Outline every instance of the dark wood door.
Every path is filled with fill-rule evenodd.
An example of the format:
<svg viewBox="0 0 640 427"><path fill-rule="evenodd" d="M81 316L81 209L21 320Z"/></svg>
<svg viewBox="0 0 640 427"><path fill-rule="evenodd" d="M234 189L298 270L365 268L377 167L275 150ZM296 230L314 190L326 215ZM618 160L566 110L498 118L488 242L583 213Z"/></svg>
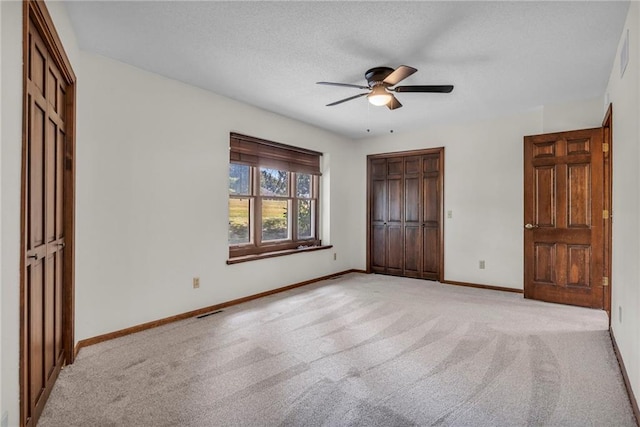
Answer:
<svg viewBox="0 0 640 427"><path fill-rule="evenodd" d="M65 358L63 343L63 268L65 251L64 206L64 182L67 93L67 85L32 20L28 28L26 75L26 102L27 114L24 171L24 204L24 251L25 279L22 316L24 348L23 360L22 417L26 425L34 425L44 405Z"/></svg>
<svg viewBox="0 0 640 427"><path fill-rule="evenodd" d="M369 184L370 200L370 269L375 273L386 273L387 258L386 254L387 248L387 230L386 226L387 218L387 188L386 177L387 173L386 158L371 160L369 166L370 180Z"/></svg>
<svg viewBox="0 0 640 427"><path fill-rule="evenodd" d="M423 238L422 207L423 203L421 199L422 193L421 170L422 172L422 160L421 156L404 157L405 169L405 173L403 178L404 186L404 219L403 228L404 246L402 250L404 254L403 276L422 278L423 254Z"/></svg>
<svg viewBox="0 0 640 427"><path fill-rule="evenodd" d="M386 266L386 273L396 275L403 275L403 249L404 244L403 231L403 185L404 163L402 158L387 159L386 196L386 209L387 219L386 223L387 241L387 246L385 250L387 259Z"/></svg>
<svg viewBox="0 0 640 427"><path fill-rule="evenodd" d="M369 239L368 264L371 272L440 280L441 273L442 247L441 243L442 233L441 213L442 207L442 148L415 152L369 156Z"/></svg>
<svg viewBox="0 0 640 427"><path fill-rule="evenodd" d="M524 297L547 301L603 309L603 286L606 282L603 278L603 235L605 216L603 208L603 128L574 131L525 137L524 142L524 246L525 257L524 270Z"/></svg>
<svg viewBox="0 0 640 427"><path fill-rule="evenodd" d="M370 164L371 174L371 249L371 268L374 272L390 274L402 274L403 263L402 252L402 188L403 164L402 159L377 159Z"/></svg>
<svg viewBox="0 0 640 427"><path fill-rule="evenodd" d="M422 157L422 190L423 194L422 199L422 217L423 237L422 266L421 277L433 280L440 280L441 266L441 260L442 204L442 156L440 152L428 155Z"/></svg>

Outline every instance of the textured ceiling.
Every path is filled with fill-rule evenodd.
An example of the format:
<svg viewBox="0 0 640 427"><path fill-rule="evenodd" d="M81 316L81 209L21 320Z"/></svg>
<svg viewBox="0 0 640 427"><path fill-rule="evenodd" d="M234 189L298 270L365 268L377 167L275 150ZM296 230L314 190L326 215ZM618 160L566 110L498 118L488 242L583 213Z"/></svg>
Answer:
<svg viewBox="0 0 640 427"><path fill-rule="evenodd" d="M66 4L81 48L212 91L219 94L354 138L393 131L400 132L430 124L496 116L511 112L526 111L541 105L596 97L604 94L629 4L624 2L245 2L71 1ZM397 93L404 107L393 111L370 105L364 97L332 107L325 104L359 93L359 89L319 86L314 82L325 81L365 84L364 71L375 66L397 67L404 63L420 70L401 84L454 84L455 88L452 94Z"/></svg>

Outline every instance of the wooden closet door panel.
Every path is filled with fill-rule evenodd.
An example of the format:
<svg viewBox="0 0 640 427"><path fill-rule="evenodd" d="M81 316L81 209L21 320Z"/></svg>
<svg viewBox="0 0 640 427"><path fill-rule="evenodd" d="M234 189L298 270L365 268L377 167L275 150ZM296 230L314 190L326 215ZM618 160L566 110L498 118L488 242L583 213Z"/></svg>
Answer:
<svg viewBox="0 0 640 427"><path fill-rule="evenodd" d="M386 252L387 244L386 221L388 217L387 196L387 166L386 159L376 159L370 162L370 210L370 267L373 272L378 273L385 273L387 261Z"/></svg>
<svg viewBox="0 0 640 427"><path fill-rule="evenodd" d="M56 286L54 298L55 302L55 308L54 321L55 325L54 332L54 351L55 359L59 360L63 358L64 347L63 344L63 286ZM61 284L63 283L63 251L61 250L55 254L55 279L56 283Z"/></svg>
<svg viewBox="0 0 640 427"><path fill-rule="evenodd" d="M424 205L423 214L423 221L429 225L437 227L439 223L440 212L439 199L439 183L437 174L435 175L426 175L423 179L423 207Z"/></svg>
<svg viewBox="0 0 640 427"><path fill-rule="evenodd" d="M387 218L386 184L386 180L382 179L374 179L371 186L371 221L374 223L379 223L381 224L385 222Z"/></svg>
<svg viewBox="0 0 640 427"><path fill-rule="evenodd" d="M43 332L44 322L43 316L44 310L44 283L45 279L44 268L44 260L33 261L27 268L27 276L29 280L28 294L29 314L27 319L29 323L28 334L28 347L30 355L30 362L29 367L30 375L29 388L28 392L30 404L34 406L38 403L45 386L44 361L44 336Z"/></svg>
<svg viewBox="0 0 640 427"><path fill-rule="evenodd" d="M404 162L402 157L394 157L386 159L387 179L401 179L403 175L404 171Z"/></svg>
<svg viewBox="0 0 640 427"><path fill-rule="evenodd" d="M440 267L440 236L441 218L440 169L441 161L440 154L423 156L423 192L422 197L423 209L422 213L423 229L423 257L422 262L423 266L422 277L437 280L439 279Z"/></svg>
<svg viewBox="0 0 640 427"><path fill-rule="evenodd" d="M406 224L419 224L420 222L421 195L420 186L420 180L419 176L413 176L405 177L404 182L404 219Z"/></svg>
<svg viewBox="0 0 640 427"><path fill-rule="evenodd" d="M386 272L386 266L387 262L386 257L387 242L386 235L386 226L382 225L372 225L371 235L370 262L372 270L377 273L382 273Z"/></svg>
<svg viewBox="0 0 640 427"><path fill-rule="evenodd" d="M55 263L56 253L48 256L45 260L45 270L44 297L44 348L44 366L45 378L49 379L54 369L56 356L55 352L56 318L55 307L56 285Z"/></svg>
<svg viewBox="0 0 640 427"><path fill-rule="evenodd" d="M57 178L56 163L56 157L57 153L56 144L58 137L58 127L54 121L49 118L48 123L45 147L45 179L46 227L45 226L46 234L45 239L48 244L56 239L56 182Z"/></svg>
<svg viewBox="0 0 640 427"><path fill-rule="evenodd" d="M404 176L404 275L410 277L420 277L420 273L422 264L422 252L421 201L421 182L420 178L421 170L421 156L404 157L405 165Z"/></svg>
<svg viewBox="0 0 640 427"><path fill-rule="evenodd" d="M404 246L403 225L403 199L402 160L393 159L393 161L388 161L387 196L387 206L388 218L386 224L387 233L386 262L387 273L397 275L401 275L403 270L403 250Z"/></svg>
<svg viewBox="0 0 640 427"><path fill-rule="evenodd" d="M422 272L422 277L434 280L439 280L439 271L440 261L439 257L440 251L440 247L439 230L436 228L428 228L424 227L423 252L423 258L422 263L423 267Z"/></svg>
<svg viewBox="0 0 640 427"><path fill-rule="evenodd" d="M402 201L403 203L402 190L402 179L387 179L387 210L388 214L387 219L388 224L395 223L398 225L402 223L403 219L403 208Z"/></svg>
<svg viewBox="0 0 640 427"><path fill-rule="evenodd" d="M404 227L405 232L404 239L405 243L404 258L404 275L410 277L420 277L422 261L421 257L423 252L422 245L422 227L419 225L409 226Z"/></svg>
<svg viewBox="0 0 640 427"><path fill-rule="evenodd" d="M403 271L403 231L403 227L400 225L389 225L387 228L388 243L387 248L387 270L390 274L401 275Z"/></svg>
<svg viewBox="0 0 640 427"><path fill-rule="evenodd" d="M372 159L369 164L370 168L370 174L371 178L376 179L386 179L387 173L387 166L386 159Z"/></svg>
<svg viewBox="0 0 640 427"><path fill-rule="evenodd" d="M44 214L45 204L45 178L44 171L45 159L46 106L42 106L35 101L35 97L32 97L31 114L31 129L30 138L28 146L29 154L29 174L28 191L29 197L28 214L29 218L28 231L28 249L32 251L37 250L45 243L45 218Z"/></svg>

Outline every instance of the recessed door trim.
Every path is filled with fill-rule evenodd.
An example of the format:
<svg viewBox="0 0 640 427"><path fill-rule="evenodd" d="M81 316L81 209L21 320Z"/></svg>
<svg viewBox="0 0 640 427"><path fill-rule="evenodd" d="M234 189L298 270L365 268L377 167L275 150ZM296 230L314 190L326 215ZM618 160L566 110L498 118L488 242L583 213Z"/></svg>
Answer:
<svg viewBox="0 0 640 427"><path fill-rule="evenodd" d="M62 183L63 193L62 206L63 216L62 221L65 232L64 243L64 257L62 269L62 296L61 300L62 312L62 344L65 364L73 363L75 357L74 346L74 294L75 248L75 147L76 77L44 2L32 0L24 0L23 5L23 97L22 112L23 116L21 192L21 234L20 257L20 364L19 372L20 382L20 426L32 426L36 424L41 407L29 416L30 404L27 363L28 359L27 301L27 249L28 245L27 226L27 177L29 155L28 148L28 139L30 122L28 86L29 76L27 67L30 44L29 31L37 32L46 49L49 60L53 62L66 86L65 102L62 107L65 119L65 130L62 173ZM42 398L46 401L46 393L50 392L50 387Z"/></svg>

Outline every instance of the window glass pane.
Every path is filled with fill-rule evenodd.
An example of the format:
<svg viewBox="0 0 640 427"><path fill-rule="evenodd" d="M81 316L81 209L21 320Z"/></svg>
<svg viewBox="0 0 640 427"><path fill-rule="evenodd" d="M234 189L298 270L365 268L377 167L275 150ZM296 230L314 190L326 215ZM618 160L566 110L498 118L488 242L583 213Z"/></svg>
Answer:
<svg viewBox="0 0 640 427"><path fill-rule="evenodd" d="M250 166L232 163L230 163L229 170L229 194L238 195L250 195Z"/></svg>
<svg viewBox="0 0 640 427"><path fill-rule="evenodd" d="M250 226L250 199L246 198L229 198L229 234L228 239L230 245L237 245L251 242L249 224Z"/></svg>
<svg viewBox="0 0 640 427"><path fill-rule="evenodd" d="M289 200L262 199L262 241L281 240L290 238L289 233Z"/></svg>
<svg viewBox="0 0 640 427"><path fill-rule="evenodd" d="M312 198L312 183L313 183L311 174L305 174L299 173L296 175L297 179L296 192L296 196L300 198Z"/></svg>
<svg viewBox="0 0 640 427"><path fill-rule="evenodd" d="M298 200L298 238L300 239L313 238L314 236L315 221L314 214L314 203L310 200Z"/></svg>
<svg viewBox="0 0 640 427"><path fill-rule="evenodd" d="M288 186L289 172L275 169L264 168L260 168L260 194L266 196L288 196Z"/></svg>

